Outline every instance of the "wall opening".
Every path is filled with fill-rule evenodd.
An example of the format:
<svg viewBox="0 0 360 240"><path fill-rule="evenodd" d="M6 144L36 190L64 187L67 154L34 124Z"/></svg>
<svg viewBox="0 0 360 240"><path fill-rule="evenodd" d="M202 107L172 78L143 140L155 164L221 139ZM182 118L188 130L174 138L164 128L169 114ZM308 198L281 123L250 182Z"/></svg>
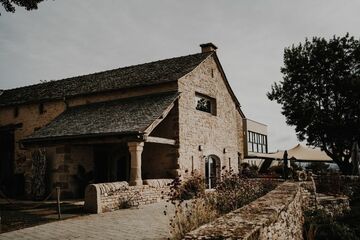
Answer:
<svg viewBox="0 0 360 240"><path fill-rule="evenodd" d="M19 186L16 186L19 181L15 179L14 172L14 132L11 128L6 130L0 130L0 187L3 192L8 196L13 197L19 195L23 192L23 189L19 189Z"/></svg>
<svg viewBox="0 0 360 240"><path fill-rule="evenodd" d="M210 155L206 158L205 165L205 184L207 189L211 189L215 187L216 187L217 182L220 178L220 159L215 155Z"/></svg>
<svg viewBox="0 0 360 240"><path fill-rule="evenodd" d="M126 145L127 144L121 144L117 145L94 145L94 179L96 183L112 182L119 181L129 181L130 175L130 154Z"/></svg>

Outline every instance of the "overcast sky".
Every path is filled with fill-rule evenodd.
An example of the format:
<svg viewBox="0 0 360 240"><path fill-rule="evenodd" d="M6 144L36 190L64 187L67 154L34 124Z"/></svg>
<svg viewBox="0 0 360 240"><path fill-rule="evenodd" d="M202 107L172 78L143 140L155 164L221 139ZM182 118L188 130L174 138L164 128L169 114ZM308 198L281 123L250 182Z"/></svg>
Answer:
<svg viewBox="0 0 360 240"><path fill-rule="evenodd" d="M96 0L49 0L40 4L38 10L28 12L18 7L16 13L5 13L1 7L0 26L0 89L7 89L37 83L41 80L53 80L167 58L200 52L199 43L213 42L218 48L218 54L228 79L247 117L268 125L269 144L270 150L290 148L298 142L293 127L287 126L279 105L267 99L266 94L273 82L282 80L281 70L284 47L303 42L306 37L320 36L328 38L334 35L343 35L348 32L358 38L360 34L360 0L335 1L325 0L321 1L309 0L305 1L275 0L253 1L255 0L213 1L208 0L198 1L142 0L144 1Z"/></svg>

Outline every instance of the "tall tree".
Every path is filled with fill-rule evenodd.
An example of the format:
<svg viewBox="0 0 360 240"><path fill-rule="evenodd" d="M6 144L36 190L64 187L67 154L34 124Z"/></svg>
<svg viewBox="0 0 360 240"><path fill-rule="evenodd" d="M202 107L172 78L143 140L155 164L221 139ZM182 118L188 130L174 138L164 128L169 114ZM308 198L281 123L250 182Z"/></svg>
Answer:
<svg viewBox="0 0 360 240"><path fill-rule="evenodd" d="M15 6L23 7L27 10L31 10L36 9L38 8L38 4L44 0L0 0L0 2L4 8L6 12L15 12Z"/></svg>
<svg viewBox="0 0 360 240"><path fill-rule="evenodd" d="M284 53L284 65L281 69L283 80L272 85L271 90L267 95L269 99L282 105L282 113L285 117L288 125L294 126L298 139L302 141L306 140L308 145L319 147L327 153L339 167L344 174L351 174L352 169L351 156L352 143L360 141L360 41L347 34L343 37L334 37L328 40L315 36L311 41L306 38L305 43L285 48Z"/></svg>

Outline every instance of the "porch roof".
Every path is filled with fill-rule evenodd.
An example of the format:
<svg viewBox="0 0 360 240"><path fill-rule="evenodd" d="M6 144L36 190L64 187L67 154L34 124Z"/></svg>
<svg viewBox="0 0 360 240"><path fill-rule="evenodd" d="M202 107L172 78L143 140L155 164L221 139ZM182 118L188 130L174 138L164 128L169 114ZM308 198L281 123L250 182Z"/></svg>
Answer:
<svg viewBox="0 0 360 240"><path fill-rule="evenodd" d="M58 139L67 139L83 137L102 136L129 135L134 135L143 133L153 122L162 116L162 115L177 98L180 94L176 92L163 93L129 98L112 101L96 103L72 107L69 108L47 125L36 131L21 142L27 143Z"/></svg>

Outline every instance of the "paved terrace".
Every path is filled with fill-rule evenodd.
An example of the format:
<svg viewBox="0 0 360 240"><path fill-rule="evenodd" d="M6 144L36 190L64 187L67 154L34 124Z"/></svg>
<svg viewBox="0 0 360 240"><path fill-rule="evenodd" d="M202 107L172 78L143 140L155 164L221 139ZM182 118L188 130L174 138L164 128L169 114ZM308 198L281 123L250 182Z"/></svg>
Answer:
<svg viewBox="0 0 360 240"><path fill-rule="evenodd" d="M167 239L169 235L169 214L164 215L165 202L142 206L138 208L118 210L113 212L94 215L90 215L41 225L11 232L0 234L0 240L20 239L25 240L40 240L61 239L65 240L72 239L84 239L88 240L97 239L153 239Z"/></svg>

